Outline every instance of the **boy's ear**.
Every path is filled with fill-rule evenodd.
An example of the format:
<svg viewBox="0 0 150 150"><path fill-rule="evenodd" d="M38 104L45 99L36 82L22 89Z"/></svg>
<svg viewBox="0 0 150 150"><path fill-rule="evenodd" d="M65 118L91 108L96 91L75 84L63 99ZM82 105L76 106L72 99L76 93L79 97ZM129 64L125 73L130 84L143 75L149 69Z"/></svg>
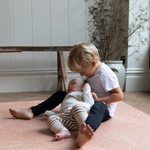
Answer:
<svg viewBox="0 0 150 150"><path fill-rule="evenodd" d="M96 65L96 61L94 60L92 60L91 63L94 68Z"/></svg>

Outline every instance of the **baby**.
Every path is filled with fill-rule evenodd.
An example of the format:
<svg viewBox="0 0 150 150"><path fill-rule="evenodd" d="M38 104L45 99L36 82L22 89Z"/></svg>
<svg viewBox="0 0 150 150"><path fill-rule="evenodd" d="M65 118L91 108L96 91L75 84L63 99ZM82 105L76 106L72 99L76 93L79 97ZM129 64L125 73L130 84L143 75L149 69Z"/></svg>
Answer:
<svg viewBox="0 0 150 150"><path fill-rule="evenodd" d="M59 140L69 138L71 135L69 131L70 130L79 130L80 126L84 123L88 115L89 111L91 107L94 103L94 100L90 91L91 91L89 84L84 82L85 81L81 78L75 78L70 81L68 87L67 94L63 101L59 112L57 112L47 111L43 114L48 117L47 122L50 129L52 131L55 133L55 137L54 140Z"/></svg>

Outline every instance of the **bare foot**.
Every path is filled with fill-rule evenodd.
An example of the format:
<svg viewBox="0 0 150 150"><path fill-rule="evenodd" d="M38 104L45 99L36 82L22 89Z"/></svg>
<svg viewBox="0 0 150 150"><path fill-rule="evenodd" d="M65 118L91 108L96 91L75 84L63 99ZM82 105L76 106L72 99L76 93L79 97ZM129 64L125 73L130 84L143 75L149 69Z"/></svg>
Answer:
<svg viewBox="0 0 150 150"><path fill-rule="evenodd" d="M55 140L56 141L68 138L72 135L71 134L69 131L64 130L60 132L56 134L55 135L54 141Z"/></svg>
<svg viewBox="0 0 150 150"><path fill-rule="evenodd" d="M85 123L83 123L80 128L79 131L78 136L76 141L76 145L79 147L81 147L91 139L94 134L94 133L90 126L88 124L87 127Z"/></svg>
<svg viewBox="0 0 150 150"><path fill-rule="evenodd" d="M57 112L47 111L49 110L45 111L45 113L43 113L44 116L48 118L49 116L57 114L55 113Z"/></svg>
<svg viewBox="0 0 150 150"><path fill-rule="evenodd" d="M29 108L25 109L19 109L21 110L15 109L9 109L10 112L12 116L20 119L32 119L33 118L33 114L31 109Z"/></svg>

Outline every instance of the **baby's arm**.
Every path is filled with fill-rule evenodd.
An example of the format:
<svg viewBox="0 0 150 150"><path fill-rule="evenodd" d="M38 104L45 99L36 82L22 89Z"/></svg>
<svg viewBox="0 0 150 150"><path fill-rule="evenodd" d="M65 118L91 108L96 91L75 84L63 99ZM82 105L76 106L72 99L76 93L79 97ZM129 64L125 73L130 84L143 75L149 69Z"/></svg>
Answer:
<svg viewBox="0 0 150 150"><path fill-rule="evenodd" d="M94 103L94 100L92 94L91 93L91 89L88 83L85 83L83 87L83 101L91 105L91 107Z"/></svg>

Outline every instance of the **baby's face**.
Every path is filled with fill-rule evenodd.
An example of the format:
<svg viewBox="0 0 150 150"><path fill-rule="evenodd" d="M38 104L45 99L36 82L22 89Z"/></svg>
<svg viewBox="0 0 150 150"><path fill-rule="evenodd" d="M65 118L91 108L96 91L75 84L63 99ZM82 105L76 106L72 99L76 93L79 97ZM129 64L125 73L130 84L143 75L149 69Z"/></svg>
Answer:
<svg viewBox="0 0 150 150"><path fill-rule="evenodd" d="M67 93L78 91L80 91L81 92L83 87L80 82L82 82L78 79L72 79L69 83Z"/></svg>

